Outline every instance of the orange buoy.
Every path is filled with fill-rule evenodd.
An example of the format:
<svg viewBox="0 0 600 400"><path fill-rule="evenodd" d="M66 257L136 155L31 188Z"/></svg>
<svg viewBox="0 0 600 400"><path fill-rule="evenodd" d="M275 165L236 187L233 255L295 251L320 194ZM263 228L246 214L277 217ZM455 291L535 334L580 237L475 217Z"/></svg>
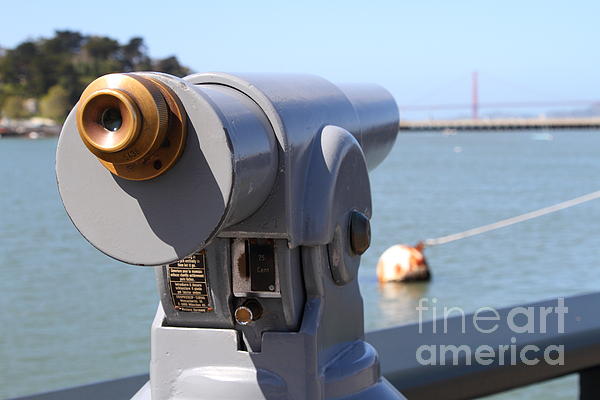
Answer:
<svg viewBox="0 0 600 400"><path fill-rule="evenodd" d="M431 276L428 265L423 252L425 246L423 242L419 242L416 246L412 247L407 245L395 245L387 249L380 257L377 266L377 275L379 282L383 283L390 282L422 281L430 280Z"/></svg>

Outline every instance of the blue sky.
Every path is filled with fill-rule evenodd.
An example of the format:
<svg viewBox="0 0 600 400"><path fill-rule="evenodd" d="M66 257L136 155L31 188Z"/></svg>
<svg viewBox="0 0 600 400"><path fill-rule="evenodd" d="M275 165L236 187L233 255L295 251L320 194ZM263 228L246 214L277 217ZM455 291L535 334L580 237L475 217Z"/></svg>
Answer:
<svg viewBox="0 0 600 400"><path fill-rule="evenodd" d="M137 34L144 37L153 57L175 54L185 64L197 71L218 71L305 72L319 74L334 81L370 81L382 84L394 94L399 104L469 103L470 99L470 77L473 70L480 72L480 102L543 100L600 99L600 52L596 49L600 38L600 1L512 1L448 1L307 1L286 3L282 1L176 1L119 1L107 0L100 2L55 0L8 2L3 3L0 47L11 47L26 39L51 35L55 29L71 29L90 34L108 35L124 41Z"/></svg>

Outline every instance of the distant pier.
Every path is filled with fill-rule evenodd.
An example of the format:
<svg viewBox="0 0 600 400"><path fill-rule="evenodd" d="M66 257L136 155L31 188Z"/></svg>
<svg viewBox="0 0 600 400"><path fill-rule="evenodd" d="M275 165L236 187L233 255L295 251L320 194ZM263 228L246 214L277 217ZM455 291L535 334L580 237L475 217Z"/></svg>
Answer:
<svg viewBox="0 0 600 400"><path fill-rule="evenodd" d="M11 137L32 139L36 139L46 137L58 136L60 132L61 126L55 122L49 119L35 117L33 118L20 120L0 119L0 139Z"/></svg>
<svg viewBox="0 0 600 400"><path fill-rule="evenodd" d="M580 118L571 117L567 118L492 118L437 120L401 120L400 125L400 131L460 131L491 130L544 130L567 129L600 129L600 117L588 117Z"/></svg>

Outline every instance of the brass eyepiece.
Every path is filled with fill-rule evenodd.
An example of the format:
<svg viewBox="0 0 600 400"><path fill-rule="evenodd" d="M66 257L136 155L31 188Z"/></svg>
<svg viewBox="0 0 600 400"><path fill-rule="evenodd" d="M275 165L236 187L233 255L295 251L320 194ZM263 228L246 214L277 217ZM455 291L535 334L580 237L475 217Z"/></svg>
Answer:
<svg viewBox="0 0 600 400"><path fill-rule="evenodd" d="M186 117L183 107L173 92L165 85L147 76L132 74L110 74L97 79L88 86L83 93L79 102L76 115L79 134L86 147L97 157L102 164L114 174L123 178L133 180L147 180L160 175L173 166L183 151L186 134Z"/></svg>
<svg viewBox="0 0 600 400"><path fill-rule="evenodd" d="M85 143L100 152L114 153L127 147L135 140L139 132L141 115L139 110L135 103L127 93L116 89L102 89L92 93L81 106L81 123L80 134Z"/></svg>

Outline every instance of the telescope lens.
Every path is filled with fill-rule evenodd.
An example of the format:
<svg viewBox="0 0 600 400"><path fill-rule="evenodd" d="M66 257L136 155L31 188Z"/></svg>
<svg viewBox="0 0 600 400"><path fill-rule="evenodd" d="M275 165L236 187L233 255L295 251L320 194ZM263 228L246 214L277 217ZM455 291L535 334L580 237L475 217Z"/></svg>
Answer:
<svg viewBox="0 0 600 400"><path fill-rule="evenodd" d="M101 116L101 124L103 128L109 131L114 132L120 129L122 125L123 121L121 113L118 108L108 108L104 110Z"/></svg>
<svg viewBox="0 0 600 400"><path fill-rule="evenodd" d="M136 139L141 118L137 106L127 93L116 89L102 89L94 92L82 100L78 110L78 127L81 137L88 146L95 149L97 157L105 157L107 153L117 152L126 148Z"/></svg>

